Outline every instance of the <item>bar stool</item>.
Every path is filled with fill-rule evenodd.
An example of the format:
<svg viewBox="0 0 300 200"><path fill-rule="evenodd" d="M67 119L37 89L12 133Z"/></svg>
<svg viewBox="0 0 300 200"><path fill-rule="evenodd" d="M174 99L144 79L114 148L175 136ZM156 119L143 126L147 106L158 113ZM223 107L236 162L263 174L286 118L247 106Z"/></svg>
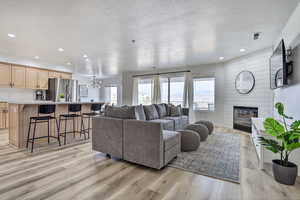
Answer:
<svg viewBox="0 0 300 200"><path fill-rule="evenodd" d="M83 134L88 134L88 140L90 137L90 132L91 128L90 125L90 121L93 116L100 115L101 108L102 104L92 104L90 110L92 111L88 113L83 113L82 116L82 122L85 119L89 120L88 121L88 128L85 129L84 127L84 123L82 126L83 129L81 130Z"/></svg>
<svg viewBox="0 0 300 200"><path fill-rule="evenodd" d="M59 129L56 117L55 116L56 105L39 105L38 108L38 116L36 117L30 117L30 121L29 126L27 140L26 147L27 149L30 141L31 143L31 152L33 152L34 144L35 139L48 138L48 145L50 142L50 138L55 138L58 140L59 144L59 146L61 146L59 134ZM48 135L46 136L35 137L36 129L36 124L38 123L47 123L48 127ZM56 124L58 136L57 137L53 136L50 135L50 121L54 119ZM31 127L33 123L34 125L34 126L32 138L30 138ZM40 116L40 114L43 114L43 116ZM53 115L53 116L51 115L52 113Z"/></svg>
<svg viewBox="0 0 300 200"><path fill-rule="evenodd" d="M61 114L59 117L59 135L63 136L64 138L64 145L66 145L66 140L67 134L72 133L73 133L73 138L75 138L75 133L79 133L82 134L81 131L78 131L76 130L75 125L75 119L82 116L81 114L76 114L79 112L81 113L81 104L69 104L68 107L68 113L66 114ZM71 131L67 131L67 122L70 120L74 121L73 122L73 130ZM64 121L65 123L65 127L63 132L61 132L61 122ZM82 127L83 126L83 122L81 117L81 129L81 130L85 128Z"/></svg>

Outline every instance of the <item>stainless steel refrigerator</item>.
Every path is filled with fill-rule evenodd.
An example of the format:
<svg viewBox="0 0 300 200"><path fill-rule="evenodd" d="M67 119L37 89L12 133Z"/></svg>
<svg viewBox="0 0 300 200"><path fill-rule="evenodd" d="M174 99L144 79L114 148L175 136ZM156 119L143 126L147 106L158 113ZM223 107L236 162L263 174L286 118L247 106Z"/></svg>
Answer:
<svg viewBox="0 0 300 200"><path fill-rule="evenodd" d="M46 92L46 100L50 101L54 101L56 102L60 101L71 102L78 102L79 100L80 95L79 94L79 90L78 81L76 80L72 80L56 78L50 78L48 81L48 89ZM64 96L64 98L61 98L61 96Z"/></svg>

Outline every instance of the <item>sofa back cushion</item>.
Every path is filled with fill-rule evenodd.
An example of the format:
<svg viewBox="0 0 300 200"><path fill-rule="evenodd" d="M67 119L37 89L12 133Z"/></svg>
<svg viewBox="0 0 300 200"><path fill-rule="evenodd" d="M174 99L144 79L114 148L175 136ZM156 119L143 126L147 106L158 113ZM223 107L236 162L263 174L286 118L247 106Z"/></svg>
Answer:
<svg viewBox="0 0 300 200"><path fill-rule="evenodd" d="M176 106L172 105L170 107L170 116L173 117L182 115L181 110L181 105Z"/></svg>
<svg viewBox="0 0 300 200"><path fill-rule="evenodd" d="M136 119L135 110L135 106L126 106L118 107L110 106L106 106L104 115L107 117L117 118L124 119Z"/></svg>
<svg viewBox="0 0 300 200"><path fill-rule="evenodd" d="M162 104L164 103L160 104L155 104L157 110L160 118L162 118L167 116L167 109L166 104Z"/></svg>
<svg viewBox="0 0 300 200"><path fill-rule="evenodd" d="M137 120L141 120L145 121L146 119L146 117L144 109L142 103L141 105L135 106L135 116Z"/></svg>
<svg viewBox="0 0 300 200"><path fill-rule="evenodd" d="M155 106L156 105L146 105L148 106L144 106L145 116L146 114L146 119L149 120L159 119L159 115Z"/></svg>

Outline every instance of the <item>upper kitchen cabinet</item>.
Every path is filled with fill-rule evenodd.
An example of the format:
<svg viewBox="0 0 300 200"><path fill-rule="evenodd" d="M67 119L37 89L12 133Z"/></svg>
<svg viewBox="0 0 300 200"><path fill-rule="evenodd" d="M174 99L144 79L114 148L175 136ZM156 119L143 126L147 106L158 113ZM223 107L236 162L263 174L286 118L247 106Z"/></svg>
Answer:
<svg viewBox="0 0 300 200"><path fill-rule="evenodd" d="M47 90L48 88L48 84L49 72L48 70L44 70L33 68L27 68L26 71L26 88L35 89Z"/></svg>
<svg viewBox="0 0 300 200"><path fill-rule="evenodd" d="M49 78L55 78L68 79L72 79L72 74L70 73L61 72L53 71L49 71Z"/></svg>
<svg viewBox="0 0 300 200"><path fill-rule="evenodd" d="M11 88L9 87L18 88L25 88L26 73L25 72L26 67L18 65L13 65L4 63L0 63L0 87L5 88Z"/></svg>
<svg viewBox="0 0 300 200"><path fill-rule="evenodd" d="M37 77L38 85L38 89L47 90L48 88L48 87L49 71L47 70L38 70L38 79Z"/></svg>
<svg viewBox="0 0 300 200"><path fill-rule="evenodd" d="M38 69L34 68L26 68L26 88L33 89L37 89L38 87Z"/></svg>
<svg viewBox="0 0 300 200"><path fill-rule="evenodd" d="M4 63L0 63L0 87L5 88L11 87L11 65L9 64Z"/></svg>
<svg viewBox="0 0 300 200"><path fill-rule="evenodd" d="M11 68L11 86L17 88L25 88L26 86L26 68L24 66L12 65Z"/></svg>
<svg viewBox="0 0 300 200"><path fill-rule="evenodd" d="M72 74L68 73L61 73L61 78L64 79L72 79Z"/></svg>
<svg viewBox="0 0 300 200"><path fill-rule="evenodd" d="M59 72L53 71L49 71L49 78L61 78L60 75L61 77L61 73Z"/></svg>

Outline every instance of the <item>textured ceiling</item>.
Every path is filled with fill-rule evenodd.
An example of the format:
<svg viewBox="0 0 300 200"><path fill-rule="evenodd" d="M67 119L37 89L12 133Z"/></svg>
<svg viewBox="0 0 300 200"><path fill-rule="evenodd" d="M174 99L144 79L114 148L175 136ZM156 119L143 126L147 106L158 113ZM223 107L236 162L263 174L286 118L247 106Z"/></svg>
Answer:
<svg viewBox="0 0 300 200"><path fill-rule="evenodd" d="M37 56L44 62L63 65L70 61L75 72L86 74L113 75L122 71L147 70L154 66L162 68L204 64L220 62L219 57L225 57L224 61L256 50L271 46L300 0L177 0L67 0L28 0L24 1L14 0L1 0L0 9L0 54L4 55L25 57L31 59ZM261 39L254 41L252 37L254 32L261 32ZM8 38L7 33L14 33L17 38ZM88 57L88 61L82 57L85 53ZM59 47L64 49L63 53L58 51ZM245 48L246 52L240 52L240 48Z"/></svg>

